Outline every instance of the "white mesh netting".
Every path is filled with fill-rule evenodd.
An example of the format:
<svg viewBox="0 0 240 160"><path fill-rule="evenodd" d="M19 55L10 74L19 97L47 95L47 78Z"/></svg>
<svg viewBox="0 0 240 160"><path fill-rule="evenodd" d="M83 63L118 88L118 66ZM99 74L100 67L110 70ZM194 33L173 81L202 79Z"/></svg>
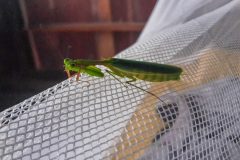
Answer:
<svg viewBox="0 0 240 160"><path fill-rule="evenodd" d="M85 82L77 82L73 79L66 80L59 84L2 112L0 116L0 159L88 159L153 159L186 160L213 159L217 160L228 159L239 159L240 155L240 73L240 0L199 1L183 0L175 1L159 0L147 25L136 44L116 56L122 58L176 65L185 69L180 81L173 81L157 83L138 81L134 84L147 90L159 96L167 105L156 98L132 86L127 88L110 76L99 78L83 76L81 81L89 81L90 86Z"/></svg>

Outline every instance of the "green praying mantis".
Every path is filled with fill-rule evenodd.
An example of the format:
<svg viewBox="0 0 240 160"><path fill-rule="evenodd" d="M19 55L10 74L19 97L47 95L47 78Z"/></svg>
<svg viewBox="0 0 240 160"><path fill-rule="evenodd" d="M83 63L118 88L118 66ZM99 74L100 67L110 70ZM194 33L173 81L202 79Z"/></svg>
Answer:
<svg viewBox="0 0 240 160"><path fill-rule="evenodd" d="M67 73L68 77L72 77L71 76L70 72L74 72L77 73L77 81L79 80L81 72L87 74L91 76L102 77L104 77L104 74L100 68L96 67L96 65L102 65L109 69L104 70L118 81L123 84L116 76L120 77L121 78L127 78L130 80L125 82L126 83L131 85L135 87L152 95L162 101L159 97L154 94L143 89L131 83L137 80L141 80L151 82L160 82L176 80L180 80L181 73L183 72L182 68L175 66L171 65L154 63L123 59L116 58L112 58L104 60L94 60L70 59L68 58L64 59L64 64L65 70ZM123 85L126 87L128 86Z"/></svg>

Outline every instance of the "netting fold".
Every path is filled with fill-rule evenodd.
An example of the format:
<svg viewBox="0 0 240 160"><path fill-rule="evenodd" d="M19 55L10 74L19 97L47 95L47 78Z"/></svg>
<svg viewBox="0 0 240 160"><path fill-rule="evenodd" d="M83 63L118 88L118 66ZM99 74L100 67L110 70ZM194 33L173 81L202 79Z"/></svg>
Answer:
<svg viewBox="0 0 240 160"><path fill-rule="evenodd" d="M74 78L66 80L0 113L0 159L88 159L164 159L168 160L229 159L239 159L240 138L240 73L240 4L239 0L201 1L175 1L161 0L157 4L149 21L139 39L135 44L120 53L116 57L120 58L174 65L181 67L184 71L181 80L156 83L137 81L133 84L159 96L164 103L155 97L130 85L126 87L107 74L104 78L90 77L83 74L82 81L78 82ZM128 79L121 79L122 83Z"/></svg>

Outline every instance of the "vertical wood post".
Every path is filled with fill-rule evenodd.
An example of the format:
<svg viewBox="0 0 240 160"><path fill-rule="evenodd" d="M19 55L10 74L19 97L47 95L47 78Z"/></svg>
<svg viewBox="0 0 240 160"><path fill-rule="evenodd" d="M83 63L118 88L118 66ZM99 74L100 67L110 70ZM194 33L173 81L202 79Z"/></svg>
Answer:
<svg viewBox="0 0 240 160"><path fill-rule="evenodd" d="M128 22L133 22L133 4L132 0L127 0L127 18ZM130 32L129 35L129 39L131 43L134 41L134 37L133 33Z"/></svg>
<svg viewBox="0 0 240 160"><path fill-rule="evenodd" d="M98 58L102 59L114 56L115 52L114 43L114 38L112 32L111 32L105 31L107 32L102 32L96 33L96 43ZM111 22L112 17L111 16L111 7L110 0L92 0L92 6L93 10L92 11L96 18L101 22Z"/></svg>
<svg viewBox="0 0 240 160"><path fill-rule="evenodd" d="M35 42L33 33L29 28L28 13L26 8L26 4L25 0L18 0L21 11L24 23L24 27L27 31L28 36L30 44L32 51L33 58L35 67L37 70L41 70L42 69L42 65L40 61L38 51L37 53L37 48Z"/></svg>

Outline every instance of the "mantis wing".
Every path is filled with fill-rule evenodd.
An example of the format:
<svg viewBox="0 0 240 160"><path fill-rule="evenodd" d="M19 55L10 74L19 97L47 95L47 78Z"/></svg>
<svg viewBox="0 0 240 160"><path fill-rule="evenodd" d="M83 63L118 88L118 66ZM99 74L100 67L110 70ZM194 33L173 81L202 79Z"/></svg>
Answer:
<svg viewBox="0 0 240 160"><path fill-rule="evenodd" d="M105 76L104 75L101 70L101 69L98 68L94 66L89 66L85 68L84 72L91 76L101 77Z"/></svg>

